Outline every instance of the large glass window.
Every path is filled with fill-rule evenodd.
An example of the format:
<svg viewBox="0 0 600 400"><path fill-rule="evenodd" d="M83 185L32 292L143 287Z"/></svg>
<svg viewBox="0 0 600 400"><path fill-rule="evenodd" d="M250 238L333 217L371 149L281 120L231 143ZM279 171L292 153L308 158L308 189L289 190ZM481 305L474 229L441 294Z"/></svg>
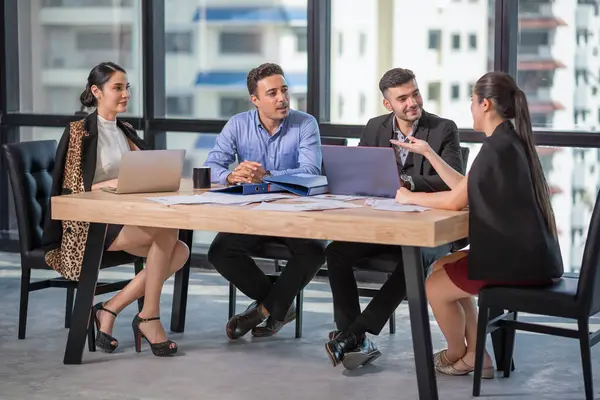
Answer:
<svg viewBox="0 0 600 400"><path fill-rule="evenodd" d="M128 108L127 115L141 115L142 103L141 94L141 45L140 2L133 1L49 0L18 1L19 27L19 48L20 112L71 114L81 110L79 96L85 88L87 77L91 69L97 64L104 61L112 61L126 68L132 89L132 100Z"/></svg>
<svg viewBox="0 0 600 400"><path fill-rule="evenodd" d="M172 95L166 97L166 110L167 116L189 117L193 116L194 102L194 95Z"/></svg>
<svg viewBox="0 0 600 400"><path fill-rule="evenodd" d="M165 37L165 53L193 53L193 32L189 31L185 31L183 32L166 32Z"/></svg>
<svg viewBox="0 0 600 400"><path fill-rule="evenodd" d="M494 13L495 0L457 3L435 0L400 0L388 1L332 0L332 38L344 37L342 53L340 40L331 40L331 91L330 122L336 124L366 124L370 118L389 112L383 107L381 93L378 86L381 76L390 69L397 67L412 69L415 74L424 99L424 109L435 114L454 120L461 129L473 126L469 109L470 95L465 89L491 68L493 55ZM465 15L469 16L469 24L457 23L464 20ZM356 93L365 93L363 98Z"/></svg>
<svg viewBox="0 0 600 400"><path fill-rule="evenodd" d="M594 92L594 85L600 78L600 60L597 55L599 43L597 6L589 2L574 1L568 2L559 2L548 0L519 0L519 32L517 81L526 93L535 128L558 130L599 130L600 121L592 116L600 104L600 98Z"/></svg>
<svg viewBox="0 0 600 400"><path fill-rule="evenodd" d="M240 54L262 54L263 40L262 32L248 31L242 31L230 32L224 31L226 32L220 32L219 37L219 45L220 53L224 55L227 54L235 55Z"/></svg>
<svg viewBox="0 0 600 400"><path fill-rule="evenodd" d="M184 41L192 44L193 52L166 53L166 97L170 98L184 93L193 95L191 114L187 117L206 119L227 119L236 113L248 109L249 97L246 84L247 75L250 70L265 62L277 63L283 68L293 99L305 98L307 91L307 0L299 0L280 2L267 2L260 0L221 0L195 1L165 0L165 27L168 37L170 32L189 32L192 37ZM167 111L168 116L178 117L183 115ZM292 107L305 104L292 101Z"/></svg>
<svg viewBox="0 0 600 400"><path fill-rule="evenodd" d="M237 114L242 112L247 111L253 107L252 103L245 97L233 97L225 96L220 99L220 114L223 118L227 118L229 116Z"/></svg>
<svg viewBox="0 0 600 400"><path fill-rule="evenodd" d="M202 166L207 158L208 154L215 144L217 134L204 133L200 134L175 132L167 132L167 149L185 149L186 153L183 171L184 178L191 179L193 168ZM194 231L194 243L193 252L206 253L210 244L216 235L216 232L202 231Z"/></svg>

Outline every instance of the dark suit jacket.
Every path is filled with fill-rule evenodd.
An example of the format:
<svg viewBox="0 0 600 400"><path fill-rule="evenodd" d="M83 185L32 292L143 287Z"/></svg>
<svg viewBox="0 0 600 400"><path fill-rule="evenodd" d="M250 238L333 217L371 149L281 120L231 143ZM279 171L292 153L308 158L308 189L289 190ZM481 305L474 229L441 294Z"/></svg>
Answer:
<svg viewBox="0 0 600 400"><path fill-rule="evenodd" d="M443 158L446 163L459 172L464 173L464 169L457 126L453 121L423 111L423 113L416 130L413 135L417 138L427 141L432 149ZM428 192L444 191L449 189L429 163L422 155L410 153L404 166L398 165L399 172L411 176L415 185L415 191ZM393 147L389 141L393 138L393 124L394 113L374 117L368 122L359 143L359 146L380 147Z"/></svg>
<svg viewBox="0 0 600 400"><path fill-rule="evenodd" d="M469 262L469 279L503 282L520 281L543 281L559 277L563 274L563 267L559 244L550 231L538 205L534 191L529 164L523 143L516 133L511 123L507 121L497 127L492 136L485 138L482 147L471 168L468 181L469 219L469 237L471 243L468 262Z"/></svg>

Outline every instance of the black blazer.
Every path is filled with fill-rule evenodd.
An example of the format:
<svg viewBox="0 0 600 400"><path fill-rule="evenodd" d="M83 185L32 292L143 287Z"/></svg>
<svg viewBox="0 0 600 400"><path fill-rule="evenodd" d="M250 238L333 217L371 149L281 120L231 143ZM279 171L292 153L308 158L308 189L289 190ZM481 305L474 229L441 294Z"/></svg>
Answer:
<svg viewBox="0 0 600 400"><path fill-rule="evenodd" d="M470 249L469 256L469 279L506 282L515 281L543 281L560 277L563 273L562 259L558 242L549 229L536 200L528 161L523 143L516 133L512 124L507 121L498 126L491 137L485 138L482 147L471 168L468 180L469 226Z"/></svg>
<svg viewBox="0 0 600 400"><path fill-rule="evenodd" d="M81 165L70 167L68 168L82 168L84 191L91 191L92 184L96 168L98 139L98 121L97 110L87 116L84 121L86 135L81 138ZM71 132L71 124L65 130L58 145L52 177L52 186L50 196L57 196L65 194L71 194L71 190L63 187L63 177L72 171L65 171L67 155L69 148ZM49 248L54 248L60 246L62 235L62 230L61 221L51 219L50 204L44 227L43 238L43 245ZM137 134L134 128L129 124L117 119L117 125L124 133L128 140L141 150L147 150L149 147Z"/></svg>
<svg viewBox="0 0 600 400"><path fill-rule="evenodd" d="M452 121L424 111L414 134L416 138L427 141L432 149L443 158L446 163L459 172L463 173L463 163L457 125ZM415 185L415 191L428 192L450 190L430 164L422 155L409 153L404 166L398 165L399 172L411 176ZM390 141L393 137L393 123L394 113L374 117L368 122L359 142L359 146L382 147L392 147Z"/></svg>

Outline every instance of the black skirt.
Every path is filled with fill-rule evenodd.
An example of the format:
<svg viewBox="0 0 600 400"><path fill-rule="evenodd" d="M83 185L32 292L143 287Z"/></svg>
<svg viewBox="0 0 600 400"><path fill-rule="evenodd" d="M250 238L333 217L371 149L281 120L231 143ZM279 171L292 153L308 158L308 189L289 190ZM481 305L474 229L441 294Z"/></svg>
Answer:
<svg viewBox="0 0 600 400"><path fill-rule="evenodd" d="M104 245L104 250L108 250L115 240L120 233L124 225L108 224L107 227Z"/></svg>

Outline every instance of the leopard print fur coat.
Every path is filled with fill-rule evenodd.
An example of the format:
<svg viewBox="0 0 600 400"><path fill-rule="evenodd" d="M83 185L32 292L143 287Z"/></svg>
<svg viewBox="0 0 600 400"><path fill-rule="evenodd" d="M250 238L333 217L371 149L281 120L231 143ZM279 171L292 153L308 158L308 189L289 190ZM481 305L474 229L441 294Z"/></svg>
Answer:
<svg viewBox="0 0 600 400"><path fill-rule="evenodd" d="M83 120L72 122L65 131L58 146L53 173L53 180L51 196L74 194L91 190L96 165L97 145L97 111ZM43 243L46 249L45 260L48 265L66 279L77 281L80 275L86 245L88 238L89 223L78 221L53 221L48 213L44 229ZM149 148L130 124L117 120L118 125L124 133L130 143L142 150Z"/></svg>

